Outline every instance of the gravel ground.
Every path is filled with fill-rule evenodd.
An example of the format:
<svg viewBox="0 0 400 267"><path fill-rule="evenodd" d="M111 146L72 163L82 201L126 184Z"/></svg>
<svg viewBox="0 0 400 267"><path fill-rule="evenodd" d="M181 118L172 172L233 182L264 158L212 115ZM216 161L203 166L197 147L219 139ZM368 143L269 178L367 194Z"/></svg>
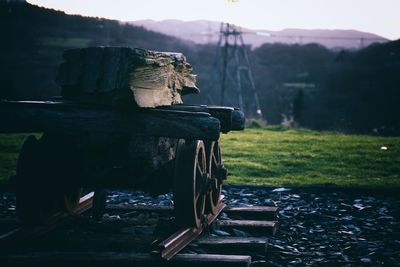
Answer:
<svg viewBox="0 0 400 267"><path fill-rule="evenodd" d="M270 240L271 252L267 261L273 266L312 266L319 265L362 266L400 266L400 199L394 195L375 194L375 195L352 192L323 192L327 190L302 192L298 189L291 189L280 188L271 190L248 188L230 188L227 192L227 203L233 205L247 204L252 205L277 205L280 209L280 228L275 238Z"/></svg>
<svg viewBox="0 0 400 267"><path fill-rule="evenodd" d="M394 194L348 192L349 190L338 191L328 190L306 190L283 188L274 189L251 187L228 187L224 190L225 202L230 206L262 205L271 206L278 206L280 210L279 221L280 225L277 235L270 242L270 251L266 263L273 266L314 266L319 265L362 266L400 266L400 199ZM171 194L163 195L155 199L144 195L140 192L131 193L127 192L112 192L108 198L108 203L123 203L172 205ZM235 231L237 236L244 235L251 236L253 234ZM212 232L217 235L227 235L223 232L219 230Z"/></svg>
<svg viewBox="0 0 400 267"><path fill-rule="evenodd" d="M400 199L394 194L351 192L347 190L341 191L310 189L306 190L283 188L235 187L226 187L223 193L225 203L231 206L259 205L278 206L280 210L279 221L280 225L277 235L270 239L269 253L267 259L258 263L262 265L265 263L270 266L382 266L400 266ZM121 203L143 205L172 205L171 194L162 195L154 199L140 191L110 191L106 201L111 204L117 204ZM12 215L15 211L15 198L13 194L2 193L0 197L0 215L4 218ZM258 233L247 233L238 230L230 234L214 228L213 235L221 235L252 236ZM222 214L222 218L227 218L226 214ZM105 214L105 218L111 215Z"/></svg>

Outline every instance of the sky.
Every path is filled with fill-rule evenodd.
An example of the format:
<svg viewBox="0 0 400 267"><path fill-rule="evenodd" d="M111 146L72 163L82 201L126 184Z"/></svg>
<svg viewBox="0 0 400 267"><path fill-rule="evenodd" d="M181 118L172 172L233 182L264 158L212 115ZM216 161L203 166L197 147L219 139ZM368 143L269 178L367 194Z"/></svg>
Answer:
<svg viewBox="0 0 400 267"><path fill-rule="evenodd" d="M132 21L145 19L162 20L166 19L193 20L209 20L233 23L246 28L264 30L281 30L287 28L316 29L353 29L377 34L392 40L400 38L400 0L28 0L29 3L64 11L69 14L79 14L87 16L94 16L125 21Z"/></svg>

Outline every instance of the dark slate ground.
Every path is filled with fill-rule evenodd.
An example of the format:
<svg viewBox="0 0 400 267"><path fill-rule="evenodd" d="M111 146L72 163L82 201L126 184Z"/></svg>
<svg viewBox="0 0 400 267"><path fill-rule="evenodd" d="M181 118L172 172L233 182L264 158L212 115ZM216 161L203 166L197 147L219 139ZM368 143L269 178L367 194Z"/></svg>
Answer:
<svg viewBox="0 0 400 267"><path fill-rule="evenodd" d="M279 221L281 225L276 236L270 239L267 261L258 261L259 265L281 266L400 266L400 197L392 192L377 192L360 190L356 192L348 190L330 190L314 188L305 190L301 189L246 187L232 187L224 189L225 202L231 206L256 205L263 205L278 206L280 210ZM152 204L172 205L171 194L163 195L153 198L139 191L110 191L106 202L114 204L120 203L144 205ZM15 212L15 198L13 194L3 193L0 197L0 215L4 219L13 217ZM258 233L247 233L239 230L229 233L214 228L213 235L254 236ZM113 218L120 218L106 213L104 219ZM222 214L223 218L228 216Z"/></svg>

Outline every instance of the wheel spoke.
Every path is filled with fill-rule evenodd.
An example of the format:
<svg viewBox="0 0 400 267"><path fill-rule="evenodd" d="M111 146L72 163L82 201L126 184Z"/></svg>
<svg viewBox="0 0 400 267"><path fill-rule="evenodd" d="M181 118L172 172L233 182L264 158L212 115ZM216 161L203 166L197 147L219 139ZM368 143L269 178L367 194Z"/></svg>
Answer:
<svg viewBox="0 0 400 267"><path fill-rule="evenodd" d="M202 186L199 186L197 190L196 191L195 196L196 194L196 198L200 198L203 194L204 192L202 191L204 191Z"/></svg>
<svg viewBox="0 0 400 267"><path fill-rule="evenodd" d="M203 177L203 172L202 168L199 164L198 162L197 164L197 169L198 173L202 176L199 177Z"/></svg>
<svg viewBox="0 0 400 267"><path fill-rule="evenodd" d="M200 192L198 193L197 193L195 197L195 201L198 202L200 199L201 201L201 198L205 195Z"/></svg>
<svg viewBox="0 0 400 267"><path fill-rule="evenodd" d="M215 155L214 153L212 157L214 165L214 166L218 166L218 161L215 156Z"/></svg>

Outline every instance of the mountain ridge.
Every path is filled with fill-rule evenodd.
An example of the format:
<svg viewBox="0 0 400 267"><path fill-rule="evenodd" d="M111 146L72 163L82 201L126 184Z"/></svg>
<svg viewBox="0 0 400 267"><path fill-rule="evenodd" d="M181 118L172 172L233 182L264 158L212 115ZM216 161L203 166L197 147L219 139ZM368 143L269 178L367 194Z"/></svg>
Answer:
<svg viewBox="0 0 400 267"><path fill-rule="evenodd" d="M389 41L388 39L376 34L350 29L310 29L288 28L276 31L260 29L251 29L240 27L244 33L245 42L255 48L259 47L265 43L303 44L310 43L317 43L331 49L357 49L365 47L376 42L380 43ZM201 44L214 43L218 42L219 31L221 22L215 21L202 20L184 21L175 19L171 19L158 21L148 19L127 22L133 25L141 26L148 30L154 31L179 38L197 44Z"/></svg>

